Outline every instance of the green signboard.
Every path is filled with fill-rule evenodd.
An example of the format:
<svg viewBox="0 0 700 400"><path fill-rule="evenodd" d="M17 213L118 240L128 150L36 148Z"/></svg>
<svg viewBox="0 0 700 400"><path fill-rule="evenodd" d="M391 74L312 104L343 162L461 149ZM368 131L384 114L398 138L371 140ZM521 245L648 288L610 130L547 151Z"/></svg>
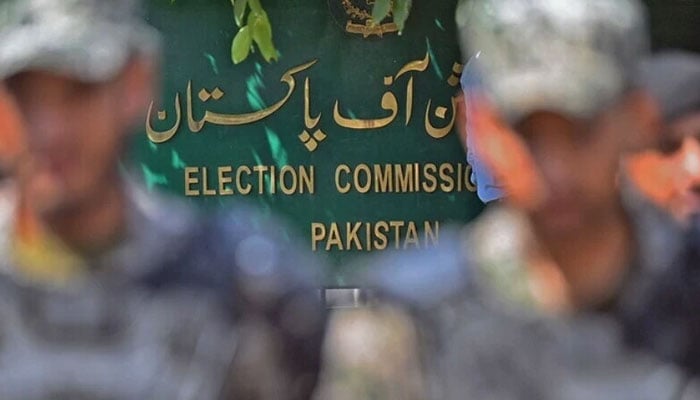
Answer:
<svg viewBox="0 0 700 400"><path fill-rule="evenodd" d="M279 55L277 62L266 63L259 52L250 54L244 62L234 65L231 59L231 42L237 31L230 0L152 0L149 19L164 35L162 99L155 99L134 148L135 161L149 186L163 188L203 207L222 207L233 201L247 201L287 217L310 250L329 258L333 266L326 276L328 286L353 286L352 273L342 266L358 255L431 246L439 242L440 230L449 221L468 221L482 210L469 177L471 172L456 134L454 97L459 91L459 79L462 69L454 22L455 1L415 1L401 35L390 17L377 26L368 23L372 0L263 0Z"/></svg>

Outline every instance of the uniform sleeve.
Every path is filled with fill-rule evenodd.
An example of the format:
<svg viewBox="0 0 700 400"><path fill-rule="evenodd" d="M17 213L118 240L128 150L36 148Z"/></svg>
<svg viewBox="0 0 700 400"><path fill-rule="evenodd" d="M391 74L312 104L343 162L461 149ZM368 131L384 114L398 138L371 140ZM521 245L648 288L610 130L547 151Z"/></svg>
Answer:
<svg viewBox="0 0 700 400"><path fill-rule="evenodd" d="M420 400L426 399L422 369L418 345L419 341L415 323L409 315L399 308L387 305L353 309L340 309L334 312L330 319L329 328L324 348L324 368L316 400L349 400L353 399Z"/></svg>

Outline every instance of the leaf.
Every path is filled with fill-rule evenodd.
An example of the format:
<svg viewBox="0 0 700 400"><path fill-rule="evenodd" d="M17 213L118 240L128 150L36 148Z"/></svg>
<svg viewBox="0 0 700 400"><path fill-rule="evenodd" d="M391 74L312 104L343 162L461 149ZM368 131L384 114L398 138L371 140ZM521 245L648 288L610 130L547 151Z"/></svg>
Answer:
<svg viewBox="0 0 700 400"><path fill-rule="evenodd" d="M264 12L261 5L260 4L259 0L249 0L248 3L250 5L251 11L255 13L259 13Z"/></svg>
<svg viewBox="0 0 700 400"><path fill-rule="evenodd" d="M248 0L231 0L233 4L235 21L238 27L241 27L245 13Z"/></svg>
<svg viewBox="0 0 700 400"><path fill-rule="evenodd" d="M391 7L391 0L375 0L372 12L372 20L374 24L380 23L383 19L387 17L390 11Z"/></svg>
<svg viewBox="0 0 700 400"><path fill-rule="evenodd" d="M233 40L231 50L231 54L232 60L236 65L246 59L249 53L252 42L252 38L250 32L249 26L243 26L236 35Z"/></svg>
<svg viewBox="0 0 700 400"><path fill-rule="evenodd" d="M263 13L256 13L255 17L252 22L252 35L253 39L257 42L264 41L272 41L272 31L270 23L266 13L262 12ZM251 25L251 21L249 21L249 25Z"/></svg>
<svg viewBox="0 0 700 400"><path fill-rule="evenodd" d="M277 58L277 53L272 40L272 31L270 23L266 13L264 11L260 13L256 13L254 20L252 22L252 37L258 46L264 59L268 62Z"/></svg>
<svg viewBox="0 0 700 400"><path fill-rule="evenodd" d="M399 34L403 31L404 27L412 6L412 0L394 0L393 19L399 30Z"/></svg>

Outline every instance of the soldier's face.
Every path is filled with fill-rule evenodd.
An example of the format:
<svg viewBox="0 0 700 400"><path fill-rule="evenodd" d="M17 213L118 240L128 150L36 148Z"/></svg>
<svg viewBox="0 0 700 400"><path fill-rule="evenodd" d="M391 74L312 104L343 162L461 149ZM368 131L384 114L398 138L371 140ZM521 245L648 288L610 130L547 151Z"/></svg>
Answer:
<svg viewBox="0 0 700 400"><path fill-rule="evenodd" d="M26 197L42 212L51 212L73 207L81 207L91 198L98 196L100 191L112 181L117 170L118 158L123 148L125 131L128 122L120 104L124 99L119 78L105 83L87 83L51 73L38 71L27 71L9 78L7 84L10 91L15 97L26 124L28 153L27 162L22 165L19 172L19 181L26 193Z"/></svg>
<svg viewBox="0 0 700 400"><path fill-rule="evenodd" d="M658 149L648 151L629 157L626 165L632 180L640 189L646 195L673 214L675 218L681 222L687 222L691 216L700 213L700 111L680 118L665 128Z"/></svg>
<svg viewBox="0 0 700 400"><path fill-rule="evenodd" d="M585 228L587 224L599 221L617 204L618 194L616 183L621 148L619 137L625 133L616 131L620 128L608 118L601 117L593 121L582 121L555 113L542 111L533 113L521 121L515 128L524 140L544 185L544 198L530 213L534 225L541 233L560 236Z"/></svg>
<svg viewBox="0 0 700 400"><path fill-rule="evenodd" d="M673 191L669 206L672 213L681 221L686 221L693 215L700 213L700 111L680 119L671 125L667 136L676 144L675 150L667 149L665 160L673 171Z"/></svg>

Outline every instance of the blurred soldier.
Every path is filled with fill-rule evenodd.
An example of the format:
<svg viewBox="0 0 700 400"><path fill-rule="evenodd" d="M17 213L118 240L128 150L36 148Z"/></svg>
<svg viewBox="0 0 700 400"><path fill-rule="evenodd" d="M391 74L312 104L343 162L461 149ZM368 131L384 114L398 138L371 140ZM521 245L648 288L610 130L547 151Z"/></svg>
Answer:
<svg viewBox="0 0 700 400"><path fill-rule="evenodd" d="M631 180L648 196L667 210L679 221L688 228L685 250L674 266L655 282L652 293L643 307L629 317L629 335L634 343L651 348L663 358L679 363L695 375L700 374L700 315L696 312L700 301L700 193L700 87L700 55L678 51L667 51L657 54L645 63L642 76L644 85L648 87L660 106L663 119L659 141L655 148L629 157L626 164Z"/></svg>
<svg viewBox="0 0 700 400"><path fill-rule="evenodd" d="M678 51L666 51L655 56L644 66L642 79L644 84L659 103L663 120L662 132L656 148L630 157L626 165L633 182L638 185L641 191L670 212L681 222L687 223L692 215L700 213L700 55Z"/></svg>
<svg viewBox="0 0 700 400"><path fill-rule="evenodd" d="M120 171L119 162L132 126L141 119L154 92L159 50L159 35L140 17L138 0L79 0L7 0L0 3L0 75L15 99L26 124L26 153L0 199L0 396L3 400L68 399L307 399L315 386L324 318L316 291L305 268L309 262L270 232L280 227L258 219L252 211L241 207L208 220L178 202L143 190Z"/></svg>
<svg viewBox="0 0 700 400"><path fill-rule="evenodd" d="M669 217L618 185L618 167L623 153L651 141L656 126L654 101L634 83L635 71L646 50L647 35L641 6L633 0L580 0L563 2L543 0L466 0L457 7L457 22L466 54L475 58L464 74L479 73L484 88L465 97L475 150L494 176L501 177L506 199L488 208L479 219L462 230L440 231L440 249L393 256L379 262L376 284L384 301L375 306L335 315L328 342L354 348L330 352L326 399L345 399L360 390L369 398L408 399L661 399L696 398L681 371L647 353L630 350L625 342L622 318L639 305L649 283L675 260L681 249L680 230Z"/></svg>

